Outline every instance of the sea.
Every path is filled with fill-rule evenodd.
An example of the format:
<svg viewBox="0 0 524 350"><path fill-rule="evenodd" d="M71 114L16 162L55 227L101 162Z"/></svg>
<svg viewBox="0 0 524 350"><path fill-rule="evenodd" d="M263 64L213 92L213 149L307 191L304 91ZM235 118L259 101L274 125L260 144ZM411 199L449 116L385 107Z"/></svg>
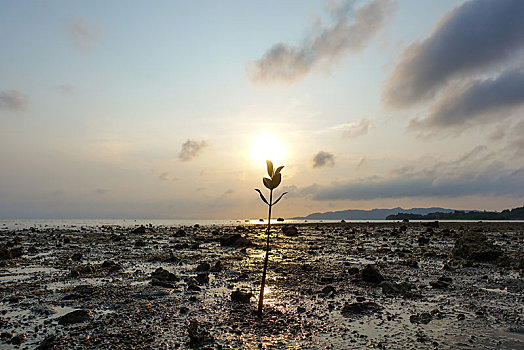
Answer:
<svg viewBox="0 0 524 350"><path fill-rule="evenodd" d="M219 220L215 219L0 219L0 231L22 230L32 228L32 227L42 229L48 228L65 229L71 229L84 227L88 228L92 228L104 226L112 226L126 228L136 227L141 225L159 227L188 226L193 226L197 224L208 226L212 225L221 226L227 226L247 224L267 224L267 219L223 219ZM271 219L271 224L278 224L285 223L290 224L313 223L340 223L342 220L303 220L285 219L284 222L279 222L275 219ZM398 220L344 220L348 223L392 223L399 222ZM503 220L489 220L489 222L506 222L510 223L523 222L522 220L513 220L509 221ZM431 222L436 220L410 220L410 222ZM460 220L460 222L480 222L477 220ZM441 222L457 222L457 220L438 220Z"/></svg>

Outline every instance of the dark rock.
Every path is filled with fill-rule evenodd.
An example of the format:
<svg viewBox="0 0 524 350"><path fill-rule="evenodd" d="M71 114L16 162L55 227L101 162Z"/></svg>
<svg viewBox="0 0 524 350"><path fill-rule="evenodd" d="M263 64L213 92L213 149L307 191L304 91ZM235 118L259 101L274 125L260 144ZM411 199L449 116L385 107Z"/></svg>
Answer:
<svg viewBox="0 0 524 350"><path fill-rule="evenodd" d="M366 265L364 269L362 270L360 274L363 281L366 282L373 284L378 284L384 280L384 278L382 275L374 265Z"/></svg>
<svg viewBox="0 0 524 350"><path fill-rule="evenodd" d="M198 273L196 279L196 280L200 286L201 285L209 283L209 273L205 272L207 273Z"/></svg>
<svg viewBox="0 0 524 350"><path fill-rule="evenodd" d="M423 222L422 225L426 227L435 228L439 228L439 221L434 221L432 222Z"/></svg>
<svg viewBox="0 0 524 350"><path fill-rule="evenodd" d="M486 236L479 232L465 232L456 242L452 253L453 257L470 261L487 262L493 262L503 254L502 250L488 241Z"/></svg>
<svg viewBox="0 0 524 350"><path fill-rule="evenodd" d="M14 345L20 345L25 339L27 335L25 334L19 334L12 337L9 342Z"/></svg>
<svg viewBox="0 0 524 350"><path fill-rule="evenodd" d="M172 283L175 282L179 280L177 276L174 274L166 270L161 267L160 267L151 274L151 280L152 278L151 284L154 286L171 287L175 284Z"/></svg>
<svg viewBox="0 0 524 350"><path fill-rule="evenodd" d="M189 346L192 348L203 348L206 343L211 343L214 339L209 336L209 332L202 327L197 320L194 319L189 322L188 328L189 342Z"/></svg>
<svg viewBox="0 0 524 350"><path fill-rule="evenodd" d="M142 234L146 233L146 227L142 225L138 227L137 227L131 231L131 233L136 234Z"/></svg>
<svg viewBox="0 0 524 350"><path fill-rule="evenodd" d="M407 259L405 262L406 266L412 267L413 268L417 268L419 267L418 263L419 262L415 259L410 258L412 259Z"/></svg>
<svg viewBox="0 0 524 350"><path fill-rule="evenodd" d="M333 295L335 292L335 288L333 286L327 285L329 286L325 286L321 291L322 294L327 295Z"/></svg>
<svg viewBox="0 0 524 350"><path fill-rule="evenodd" d="M298 229L293 225L283 225L281 231L282 229L282 232L285 236L290 237L298 236Z"/></svg>
<svg viewBox="0 0 524 350"><path fill-rule="evenodd" d="M359 302L363 302L367 299L363 296L356 296L356 301Z"/></svg>
<svg viewBox="0 0 524 350"><path fill-rule="evenodd" d="M112 261L107 260L103 262L101 266L103 269L107 269L111 272L113 272L119 270L121 267L121 265Z"/></svg>
<svg viewBox="0 0 524 350"><path fill-rule="evenodd" d="M277 222L284 222L285 221L284 218L280 217L278 219L277 217Z"/></svg>
<svg viewBox="0 0 524 350"><path fill-rule="evenodd" d="M433 317L431 314L432 313L425 312L421 312L423 313L415 314L410 316L410 322L413 323L418 323L427 324L431 321Z"/></svg>
<svg viewBox="0 0 524 350"><path fill-rule="evenodd" d="M35 349L36 350L50 350L54 348L55 346L55 335L49 335L51 336L47 336Z"/></svg>
<svg viewBox="0 0 524 350"><path fill-rule="evenodd" d="M395 283L388 281L382 281L380 284L383 294L388 295L401 295L407 297L413 296L413 293L411 291L413 287L413 285L407 282Z"/></svg>
<svg viewBox="0 0 524 350"><path fill-rule="evenodd" d="M347 316L353 314L360 314L371 313L382 310L384 308L374 302L369 301L367 302L366 302L345 303L341 311L344 316Z"/></svg>
<svg viewBox="0 0 524 350"><path fill-rule="evenodd" d="M186 235L186 234L185 230L181 229L179 229L172 235L175 237L185 237Z"/></svg>
<svg viewBox="0 0 524 350"><path fill-rule="evenodd" d="M82 254L78 252L74 253L71 257L71 260L75 261L79 261L82 260Z"/></svg>
<svg viewBox="0 0 524 350"><path fill-rule="evenodd" d="M430 241L430 239L426 237L422 236L419 236L417 241L419 245L425 245L429 243Z"/></svg>
<svg viewBox="0 0 524 350"><path fill-rule="evenodd" d="M231 293L231 301L235 302L244 303L249 303L251 298L253 295L253 293L249 292L244 292L240 290L237 289Z"/></svg>
<svg viewBox="0 0 524 350"><path fill-rule="evenodd" d="M89 320L93 317L93 312L90 310L77 310L70 312L62 316L58 319L58 323L61 325L66 325L84 322Z"/></svg>
<svg viewBox="0 0 524 350"><path fill-rule="evenodd" d="M210 272L220 272L222 269L221 263L222 262L218 261L213 265L214 266L210 268Z"/></svg>
<svg viewBox="0 0 524 350"><path fill-rule="evenodd" d="M203 262L199 264L196 269L196 272L207 272L209 271L211 267L209 263L205 262Z"/></svg>
<svg viewBox="0 0 524 350"><path fill-rule="evenodd" d="M251 241L243 237L239 234L233 234L222 237L220 240L220 246L239 247L243 247L251 245Z"/></svg>
<svg viewBox="0 0 524 350"><path fill-rule="evenodd" d="M462 313L458 314L457 315L457 320L463 320L465 319L465 315Z"/></svg>
<svg viewBox="0 0 524 350"><path fill-rule="evenodd" d="M136 240L135 243L135 247L145 247L146 245L144 241L142 240Z"/></svg>
<svg viewBox="0 0 524 350"><path fill-rule="evenodd" d="M360 270L356 267L352 267L347 270L348 274L353 275L359 274Z"/></svg>

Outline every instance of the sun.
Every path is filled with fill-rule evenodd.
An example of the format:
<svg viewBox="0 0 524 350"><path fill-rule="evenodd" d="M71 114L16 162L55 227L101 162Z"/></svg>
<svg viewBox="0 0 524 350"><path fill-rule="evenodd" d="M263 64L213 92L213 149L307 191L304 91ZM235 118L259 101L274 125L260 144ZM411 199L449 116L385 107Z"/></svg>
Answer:
<svg viewBox="0 0 524 350"><path fill-rule="evenodd" d="M271 160L275 165L279 164L283 161L285 154L285 145L277 136L272 133L264 133L258 135L255 137L251 151L251 156L254 161L258 164L265 164L265 160Z"/></svg>

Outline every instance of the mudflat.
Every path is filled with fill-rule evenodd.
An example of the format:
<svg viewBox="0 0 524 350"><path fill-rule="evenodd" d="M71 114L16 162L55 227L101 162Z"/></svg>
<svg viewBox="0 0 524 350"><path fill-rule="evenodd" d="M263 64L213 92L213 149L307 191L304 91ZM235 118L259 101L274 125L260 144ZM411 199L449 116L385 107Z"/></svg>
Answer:
<svg viewBox="0 0 524 350"><path fill-rule="evenodd" d="M369 349L524 349L524 222L438 223L392 223L280 224L272 226L270 254L263 319L257 318L256 312L265 246L265 225L213 226L151 226L129 229L117 226L80 227L69 229L38 228L0 231L0 348L72 349L133 348L285 349Z"/></svg>

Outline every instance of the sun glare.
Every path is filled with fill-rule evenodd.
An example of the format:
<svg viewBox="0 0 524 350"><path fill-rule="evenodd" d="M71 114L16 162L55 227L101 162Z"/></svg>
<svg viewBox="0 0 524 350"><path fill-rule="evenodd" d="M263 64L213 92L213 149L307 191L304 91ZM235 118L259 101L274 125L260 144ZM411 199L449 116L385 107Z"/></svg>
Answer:
<svg viewBox="0 0 524 350"><path fill-rule="evenodd" d="M271 133L264 133L256 136L251 150L251 156L257 164L265 164L265 160L270 160L276 165L280 164L283 160L285 155L285 147L282 141L278 137Z"/></svg>

